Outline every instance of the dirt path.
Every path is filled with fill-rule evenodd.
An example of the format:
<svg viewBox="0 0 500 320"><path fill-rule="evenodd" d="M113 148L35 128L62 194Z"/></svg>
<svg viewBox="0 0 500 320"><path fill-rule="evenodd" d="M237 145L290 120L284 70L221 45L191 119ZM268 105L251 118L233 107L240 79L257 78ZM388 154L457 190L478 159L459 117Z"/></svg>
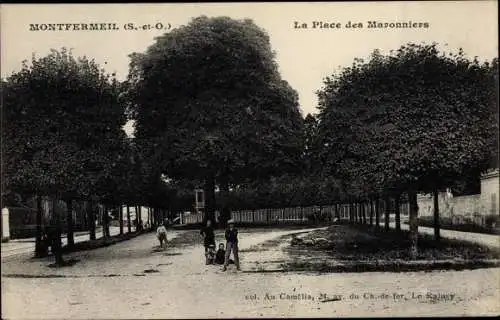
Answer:
<svg viewBox="0 0 500 320"><path fill-rule="evenodd" d="M465 232L453 230L440 229L440 233L441 237L450 239L454 239L458 240L467 241L492 247L500 247L500 236L498 235L483 234L479 233ZM419 233L423 234L434 235L434 229L428 227L418 226ZM409 225L404 223L400 225L402 230L409 230ZM390 222L391 229L396 227L394 222Z"/></svg>
<svg viewBox="0 0 500 320"><path fill-rule="evenodd" d="M225 273L217 266L204 266L202 243L194 246L171 248L163 252L155 252L156 240L152 233L113 246L80 254L81 261L73 267L50 271L66 278L16 278L2 277L2 294L3 318L51 318L193 318L260 317L363 316L367 317L386 316L467 315L498 314L500 297L498 285L500 278L500 268L457 272L373 273L326 274L322 275L293 273L256 273L236 272L232 267ZM250 262L259 259L259 252L251 251L252 246L301 230L276 231L271 230L254 233L240 233L240 246L243 272L253 267ZM2 275L33 271L37 265L25 263L2 271ZM327 294L330 298L337 294L338 301L320 302L320 294ZM271 258L262 253L262 261ZM144 273L145 269L158 272Z"/></svg>
<svg viewBox="0 0 500 320"><path fill-rule="evenodd" d="M35 250L35 238L30 238L26 239L18 239L9 241L5 243L1 243L1 258L4 259L14 256L25 254L33 254ZM87 241L91 238L88 232L75 232L74 242L77 243ZM118 235L120 230L119 227L110 226L110 235L113 236ZM103 235L101 227L96 232L96 239L102 238ZM67 245L67 235L63 235L61 241L62 245Z"/></svg>

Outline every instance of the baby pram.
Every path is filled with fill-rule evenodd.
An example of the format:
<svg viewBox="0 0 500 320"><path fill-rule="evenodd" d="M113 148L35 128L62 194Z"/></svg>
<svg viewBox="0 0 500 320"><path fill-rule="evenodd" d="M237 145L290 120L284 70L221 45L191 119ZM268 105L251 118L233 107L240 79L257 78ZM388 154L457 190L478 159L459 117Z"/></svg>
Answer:
<svg viewBox="0 0 500 320"><path fill-rule="evenodd" d="M215 245L211 244L206 247L205 255L206 259L206 264L214 264L215 262L216 251L215 250Z"/></svg>

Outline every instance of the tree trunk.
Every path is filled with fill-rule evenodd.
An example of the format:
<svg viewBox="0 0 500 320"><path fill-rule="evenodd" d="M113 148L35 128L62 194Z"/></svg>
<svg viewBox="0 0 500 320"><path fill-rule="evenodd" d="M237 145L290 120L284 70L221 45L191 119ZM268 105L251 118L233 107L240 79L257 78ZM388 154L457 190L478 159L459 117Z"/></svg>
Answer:
<svg viewBox="0 0 500 320"><path fill-rule="evenodd" d="M222 205L221 213L220 217L220 221L219 221L222 226L225 226L227 221L231 218L231 211L227 202L228 198L229 190L229 183L227 177L222 177L220 183L220 188L222 193L223 193L225 201Z"/></svg>
<svg viewBox="0 0 500 320"><path fill-rule="evenodd" d="M354 223L357 224L359 219L357 209L357 203L353 203L352 206L353 211Z"/></svg>
<svg viewBox="0 0 500 320"><path fill-rule="evenodd" d="M135 217L132 221L132 225L135 226L134 232L135 230L135 233L138 229L139 212L138 208L136 205L134 208L135 213ZM150 208L146 209L149 210L149 209Z"/></svg>
<svg viewBox="0 0 500 320"><path fill-rule="evenodd" d="M358 222L359 224L363 224L363 212L361 208L361 203L356 203L356 211L358 215Z"/></svg>
<svg viewBox="0 0 500 320"><path fill-rule="evenodd" d="M124 234L124 230L123 215L123 209L121 205L118 207L119 213L118 211L119 225L120 235L122 235Z"/></svg>
<svg viewBox="0 0 500 320"><path fill-rule="evenodd" d="M126 209L127 211L127 227L128 233L131 233L131 220L130 211L130 207L128 204Z"/></svg>
<svg viewBox="0 0 500 320"><path fill-rule="evenodd" d="M214 175L208 175L205 181L204 189L205 199L205 206L204 211L205 209L204 218L204 223L208 220L214 221L215 215L215 208L216 204L215 199L215 180L213 176Z"/></svg>
<svg viewBox="0 0 500 320"><path fill-rule="evenodd" d="M155 215L154 217L154 212L153 208L148 208L150 216L151 216L152 225L155 226L156 224Z"/></svg>
<svg viewBox="0 0 500 320"><path fill-rule="evenodd" d="M364 224L366 221L363 217L363 203L361 202L359 203L358 204L359 220L360 224Z"/></svg>
<svg viewBox="0 0 500 320"><path fill-rule="evenodd" d="M96 203L92 201L90 203L90 210L88 210L88 212L89 218L88 216L89 222L89 234L90 240L96 240L96 236L95 211L97 207Z"/></svg>
<svg viewBox="0 0 500 320"><path fill-rule="evenodd" d="M400 196L398 193L395 198L395 219L396 231L401 231L401 227L400 210Z"/></svg>
<svg viewBox="0 0 500 320"><path fill-rule="evenodd" d="M37 203L36 224L36 234L35 253L35 257L40 258L40 257L44 257L47 255L46 244L47 243L43 243L42 234L43 233L42 226L42 217L43 213L42 204L42 199L40 195L37 195Z"/></svg>
<svg viewBox="0 0 500 320"><path fill-rule="evenodd" d="M362 203L358 203L357 205L357 209L359 218L359 223L362 224L363 224L363 218L362 207Z"/></svg>
<svg viewBox="0 0 500 320"><path fill-rule="evenodd" d="M359 205L359 203L355 203L354 205L355 209L356 221L357 224L361 224L361 214L359 208L360 210Z"/></svg>
<svg viewBox="0 0 500 320"><path fill-rule="evenodd" d="M436 241L440 241L440 220L439 205L438 200L439 194L437 189L433 191L434 211L434 236Z"/></svg>
<svg viewBox="0 0 500 320"><path fill-rule="evenodd" d="M155 225L156 228L158 225L158 217L156 212L156 208L151 208L151 217L153 217L153 221Z"/></svg>
<svg viewBox="0 0 500 320"><path fill-rule="evenodd" d="M150 217L151 217L152 226L154 227L156 224L156 222L154 214L153 208L148 208Z"/></svg>
<svg viewBox="0 0 500 320"><path fill-rule="evenodd" d="M136 231L140 229L139 224L139 223L141 219L141 211L140 206L136 206L135 208L136 216L135 221L136 227Z"/></svg>
<svg viewBox="0 0 500 320"><path fill-rule="evenodd" d="M104 208L103 219L103 227L102 225L103 231L103 237L105 238L109 238L110 234L109 229L109 221L108 208L105 204Z"/></svg>
<svg viewBox="0 0 500 320"><path fill-rule="evenodd" d="M353 223L352 210L352 205L349 203L347 206L349 219L349 223Z"/></svg>
<svg viewBox="0 0 500 320"><path fill-rule="evenodd" d="M354 216L356 225L357 223L358 225L360 221L359 220L359 216L358 203L354 203L353 206Z"/></svg>
<svg viewBox="0 0 500 320"><path fill-rule="evenodd" d="M74 248L74 237L73 216L73 201L71 200L66 200L67 214L67 246L70 251Z"/></svg>
<svg viewBox="0 0 500 320"><path fill-rule="evenodd" d="M369 220L370 226L373 226L373 222L374 210L374 205L373 200L370 200L370 213Z"/></svg>
<svg viewBox="0 0 500 320"><path fill-rule="evenodd" d="M419 211L417 200L417 195L415 191L409 191L408 193L410 210L409 215L409 224L410 224L409 228L410 234L409 232L410 246L410 256L413 260L417 257L418 253L418 209Z"/></svg>
<svg viewBox="0 0 500 320"><path fill-rule="evenodd" d="M379 201L378 197L375 201L375 227L378 229L380 226L380 216L379 205Z"/></svg>
<svg viewBox="0 0 500 320"><path fill-rule="evenodd" d="M55 233L53 234L54 238L52 242L52 248L54 252L55 258L55 263L57 266L61 266L65 263L64 262L62 251L62 241L61 243L62 227L61 223L60 214L56 212L56 199L54 199L52 203L52 211L55 222Z"/></svg>
<svg viewBox="0 0 500 320"><path fill-rule="evenodd" d="M390 198L388 197L386 197L385 202L385 219L384 228L386 232L388 232L390 228Z"/></svg>
<svg viewBox="0 0 500 320"><path fill-rule="evenodd" d="M82 209L86 210L85 211L85 214L82 215L83 223L82 228L84 229L88 229L89 227L88 216L87 212L88 206L88 201L83 201L82 205Z"/></svg>
<svg viewBox="0 0 500 320"><path fill-rule="evenodd" d="M366 225L367 223L366 208L366 204L364 201L361 205L362 214L363 224Z"/></svg>
<svg viewBox="0 0 500 320"><path fill-rule="evenodd" d="M361 203L357 202L359 203L356 203L356 210L358 217L358 222L359 224L363 224L363 213L361 209Z"/></svg>
<svg viewBox="0 0 500 320"><path fill-rule="evenodd" d="M353 223L356 223L356 216L355 207L353 203L351 203L351 212Z"/></svg>
<svg viewBox="0 0 500 320"><path fill-rule="evenodd" d="M335 213L335 218L336 216L338 223L340 220L339 205L340 204L336 204L334 205Z"/></svg>

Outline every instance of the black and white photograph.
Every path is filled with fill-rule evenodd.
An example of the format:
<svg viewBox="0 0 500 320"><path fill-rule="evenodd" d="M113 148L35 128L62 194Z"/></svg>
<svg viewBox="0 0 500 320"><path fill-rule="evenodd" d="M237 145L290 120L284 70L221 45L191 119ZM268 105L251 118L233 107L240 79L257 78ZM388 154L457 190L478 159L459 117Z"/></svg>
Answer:
<svg viewBox="0 0 500 320"><path fill-rule="evenodd" d="M1 319L128 319L428 317L500 316L500 195L499 154L498 0L471 1L209 2L174 3L0 4L1 94Z"/></svg>

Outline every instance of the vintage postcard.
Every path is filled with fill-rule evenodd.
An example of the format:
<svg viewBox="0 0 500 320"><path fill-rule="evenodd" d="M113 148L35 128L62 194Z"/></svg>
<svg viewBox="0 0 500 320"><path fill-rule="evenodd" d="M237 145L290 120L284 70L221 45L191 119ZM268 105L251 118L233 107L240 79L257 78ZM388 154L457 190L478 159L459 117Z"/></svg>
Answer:
<svg viewBox="0 0 500 320"><path fill-rule="evenodd" d="M498 108L498 1L345 2L253 3L4 4L0 6L2 138L1 143L1 311L3 319L137 319L226 318L496 316L500 315L500 218Z"/></svg>

